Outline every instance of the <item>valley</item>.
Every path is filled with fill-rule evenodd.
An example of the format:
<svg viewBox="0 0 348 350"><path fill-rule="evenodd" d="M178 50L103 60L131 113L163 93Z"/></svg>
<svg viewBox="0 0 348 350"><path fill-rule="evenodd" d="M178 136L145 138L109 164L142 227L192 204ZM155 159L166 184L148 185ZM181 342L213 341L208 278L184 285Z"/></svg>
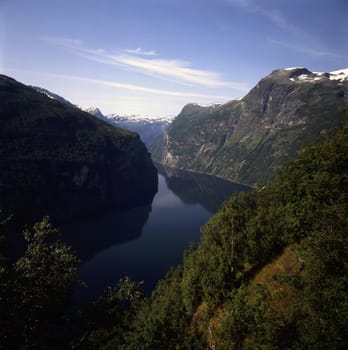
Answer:
<svg viewBox="0 0 348 350"><path fill-rule="evenodd" d="M0 156L1 254L0 284L3 295L0 305L7 319L15 320L3 326L7 346L23 342L12 337L13 330L22 327L22 319L17 315L28 311L27 325L37 319L37 328L28 334L31 343L51 341L45 330L47 323L61 334L65 333L69 344L81 342L81 334L88 334L82 341L85 349L136 348L142 343L145 349L197 348L242 349L265 347L272 349L310 346L314 344L331 344L333 349L340 349L346 321L343 311L346 303L347 221L346 217L348 115L346 70L329 73L313 73L303 68L276 70L266 77L242 99L204 107L196 104L186 105L177 117L150 119L112 115L104 116L99 109L82 110L64 98L43 88L31 88L6 76L0 76ZM322 302L328 305L324 312L316 307ZM325 331L326 327L331 327L335 341ZM24 229L25 243L16 236ZM58 342L65 348L67 344L62 337ZM62 239L54 240L59 231ZM323 293L316 293L319 284Z"/></svg>
<svg viewBox="0 0 348 350"><path fill-rule="evenodd" d="M304 0L124 0L112 1L52 0L0 1L0 350L348 350L348 48L347 1Z"/></svg>

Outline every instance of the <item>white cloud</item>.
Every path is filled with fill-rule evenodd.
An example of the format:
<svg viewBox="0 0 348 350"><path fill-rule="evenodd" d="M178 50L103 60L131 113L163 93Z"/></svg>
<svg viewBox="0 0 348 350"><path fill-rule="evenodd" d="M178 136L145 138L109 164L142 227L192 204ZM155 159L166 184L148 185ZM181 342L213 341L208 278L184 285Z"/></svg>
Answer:
<svg viewBox="0 0 348 350"><path fill-rule="evenodd" d="M114 61L127 67L129 67L145 73L154 74L161 77L174 79L179 82L189 83L199 85L210 87L231 87L239 89L244 88L243 84L224 81L219 74L211 71L203 70L192 68L190 62L179 60L149 59L128 55L120 55L116 56L110 56Z"/></svg>
<svg viewBox="0 0 348 350"><path fill-rule="evenodd" d="M191 63L187 61L172 59L162 59L151 57L139 57L138 55L124 54L120 54L112 55L107 53L101 49L92 49L84 47L81 42L69 39L55 38L45 38L44 40L54 45L64 47L85 58L96 62L105 64L116 65L125 69L130 69L135 70L143 74L150 75L163 80L167 80L186 85L190 84L203 86L211 88L216 88L223 87L232 88L246 93L249 89L246 83L226 81L222 78L221 74L212 71L193 68ZM140 48L133 50L140 54L143 52ZM147 53L153 52L149 50Z"/></svg>
<svg viewBox="0 0 348 350"><path fill-rule="evenodd" d="M126 49L125 51L130 54L133 54L147 56L158 56L158 54L154 51L147 51L141 50L143 49L139 47L136 49Z"/></svg>
<svg viewBox="0 0 348 350"><path fill-rule="evenodd" d="M214 100L225 101L230 99L230 97L226 96L205 94L201 94L193 92L185 92L172 90L160 89L151 88L139 85L122 83L113 81L97 79L81 77L69 75L55 75L58 77L82 81L96 84L110 87L119 89L128 90L135 92L137 91L140 92L152 94L163 95L178 97L187 97L207 99Z"/></svg>
<svg viewBox="0 0 348 350"><path fill-rule="evenodd" d="M192 98L199 98L203 100L220 101L226 101L232 98L229 96L218 95L208 94L204 94L193 92L187 92L172 90L151 88L149 87L133 84L124 83L120 82L107 80L91 78L84 77L72 75L43 72L32 71L15 69L8 68L8 72L17 73L33 76L37 76L39 75L49 77L69 80L100 85L117 89L128 90L134 92L139 92L149 94L162 95L175 97Z"/></svg>

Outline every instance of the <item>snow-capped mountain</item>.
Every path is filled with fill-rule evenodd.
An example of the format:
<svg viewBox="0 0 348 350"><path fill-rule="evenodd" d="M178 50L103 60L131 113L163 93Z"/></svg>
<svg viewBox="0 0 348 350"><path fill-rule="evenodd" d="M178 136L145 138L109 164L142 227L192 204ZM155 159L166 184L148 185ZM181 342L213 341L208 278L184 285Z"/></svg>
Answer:
<svg viewBox="0 0 348 350"><path fill-rule="evenodd" d="M99 119L105 120L106 119L107 119L98 107L91 107L87 108L79 108L86 112L93 115Z"/></svg>
<svg viewBox="0 0 348 350"><path fill-rule="evenodd" d="M173 116L167 117L146 117L137 115L127 116L121 116L117 114L111 114L106 116L107 120L117 126L122 128L136 132L139 134L142 140L147 146L151 144L156 137L163 133L170 124L174 118Z"/></svg>

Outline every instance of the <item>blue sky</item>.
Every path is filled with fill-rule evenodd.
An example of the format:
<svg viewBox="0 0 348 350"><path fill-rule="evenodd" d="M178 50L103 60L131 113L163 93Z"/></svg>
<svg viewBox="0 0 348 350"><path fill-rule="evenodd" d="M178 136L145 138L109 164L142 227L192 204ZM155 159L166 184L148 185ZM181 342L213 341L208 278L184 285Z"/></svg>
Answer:
<svg viewBox="0 0 348 350"><path fill-rule="evenodd" d="M342 0L129 0L0 0L0 72L27 84L41 86L61 95L76 104L84 106L99 106L103 113L134 114L161 116L178 114L184 105L191 102L203 104L222 102L245 95L261 78L277 68L299 66L314 71L330 71L348 67L348 1Z"/></svg>

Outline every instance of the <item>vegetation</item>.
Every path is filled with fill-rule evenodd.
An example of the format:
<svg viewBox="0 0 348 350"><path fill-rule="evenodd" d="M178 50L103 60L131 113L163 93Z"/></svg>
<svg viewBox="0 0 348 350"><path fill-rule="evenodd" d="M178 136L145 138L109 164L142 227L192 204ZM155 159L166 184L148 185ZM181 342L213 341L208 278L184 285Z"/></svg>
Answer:
<svg viewBox="0 0 348 350"><path fill-rule="evenodd" d="M25 254L11 265L2 255L0 263L0 288L1 292L0 305L0 348L5 349L59 349L68 348L73 330L71 327L73 314L71 299L73 288L78 281L76 270L78 260L72 253L70 247L58 240L53 238L59 233L49 222L46 217L40 222L35 224L32 230L26 229L23 233L28 244Z"/></svg>
<svg viewBox="0 0 348 350"><path fill-rule="evenodd" d="M348 268L347 206L348 192L348 131L340 131L330 142L322 139L302 152L296 160L286 165L275 183L248 193L242 193L230 199L214 217L204 226L202 240L197 248L192 248L186 252L183 267L179 267L158 285L147 307L136 316L134 332L147 328L147 337L138 344L144 344L144 348L169 349L183 348L190 349L342 349L347 348L348 342L345 330L348 324Z"/></svg>
<svg viewBox="0 0 348 350"><path fill-rule="evenodd" d="M121 209L151 202L157 188L157 174L147 150L137 134L112 126L77 108L52 99L43 94L8 77L0 75L0 206L9 213L19 215L23 222L32 222L47 215L58 222L67 221L83 217L97 215L110 209Z"/></svg>
<svg viewBox="0 0 348 350"><path fill-rule="evenodd" d="M173 121L164 135L156 139L150 148L154 160L168 166L186 170L190 170L215 175L253 186L257 183L264 183L275 179L278 169L284 162L295 158L305 142L313 142L318 136L343 127L347 120L348 101L346 97L348 93L348 81L339 82L331 80L327 77L314 81L307 81L295 78L305 74L312 75L305 69L295 69L293 70L276 70L262 80L243 98L225 104L205 107L191 104L184 107L182 111Z"/></svg>
<svg viewBox="0 0 348 350"><path fill-rule="evenodd" d="M50 240L51 235L56 232L46 219L24 232L29 245L24 256L11 265L5 259L1 260L1 326L1 347L15 349L66 349L70 348L93 349L337 349L346 349L348 345L346 331L348 324L348 214L348 130L342 130L329 140L322 138L301 152L298 158L285 166L275 183L232 197L204 227L200 245L191 247L185 253L183 265L169 272L165 279L159 282L151 297L147 299L141 291L141 285L126 278L115 288L108 289L101 297L82 312L72 312L69 296L76 281L76 259L62 242Z"/></svg>

